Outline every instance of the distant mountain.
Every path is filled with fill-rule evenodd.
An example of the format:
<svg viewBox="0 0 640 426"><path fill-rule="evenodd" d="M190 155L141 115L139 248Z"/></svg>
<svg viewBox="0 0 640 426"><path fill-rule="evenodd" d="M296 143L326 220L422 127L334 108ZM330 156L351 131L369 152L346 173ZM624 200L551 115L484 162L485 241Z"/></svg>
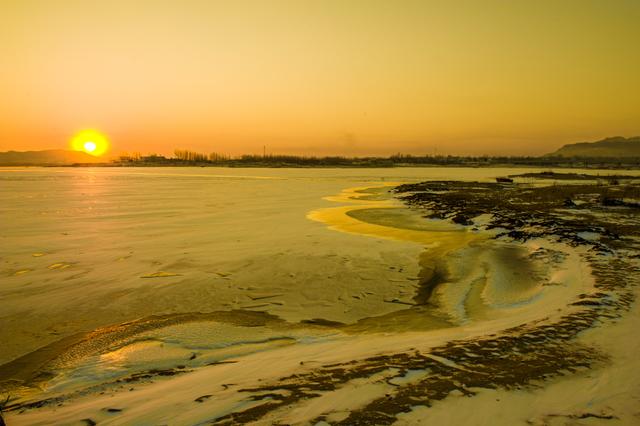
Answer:
<svg viewBox="0 0 640 426"><path fill-rule="evenodd" d="M595 142L585 142L565 145L558 150L545 156L576 157L615 157L619 158L624 157L640 157L640 136L631 138L617 137L608 138Z"/></svg>
<svg viewBox="0 0 640 426"><path fill-rule="evenodd" d="M32 151L20 152L16 151L0 152L0 165L7 166L17 166L22 165L26 166L57 165L69 165L77 163L97 163L105 161L86 153L80 151L58 150L45 150L41 151Z"/></svg>

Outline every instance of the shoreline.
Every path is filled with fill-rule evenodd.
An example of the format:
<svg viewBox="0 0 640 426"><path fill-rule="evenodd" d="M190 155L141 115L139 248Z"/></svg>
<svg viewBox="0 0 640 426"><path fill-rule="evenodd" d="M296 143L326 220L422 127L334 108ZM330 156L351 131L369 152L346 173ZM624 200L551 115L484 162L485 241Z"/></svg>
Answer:
<svg viewBox="0 0 640 426"><path fill-rule="evenodd" d="M0 164L4 168L155 168L206 168L255 169L259 168L278 169L373 169L380 168L384 169L403 168L471 168L492 169L496 168L527 169L535 168L544 169L579 170L597 170L640 171L640 164L620 164L616 161L611 163L604 162L602 163L594 162L590 164L582 162L572 163L556 163L550 164L533 162L529 163L512 163L506 162L502 163L482 164L452 163L433 164L409 163L386 165L382 164L366 165L302 165L288 164L274 165L269 163L237 164L179 164L145 163L129 165L122 164L100 163L65 164Z"/></svg>

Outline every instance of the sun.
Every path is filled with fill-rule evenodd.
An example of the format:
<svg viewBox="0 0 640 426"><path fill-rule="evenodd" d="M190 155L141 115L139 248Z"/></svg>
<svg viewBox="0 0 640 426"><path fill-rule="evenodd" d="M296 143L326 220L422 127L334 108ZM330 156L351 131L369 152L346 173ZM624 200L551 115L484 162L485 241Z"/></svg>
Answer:
<svg viewBox="0 0 640 426"><path fill-rule="evenodd" d="M91 153L95 151L97 147L96 143L95 143L91 141L86 141L83 146L85 151L86 151L89 153Z"/></svg>
<svg viewBox="0 0 640 426"><path fill-rule="evenodd" d="M105 135L98 131L93 129L85 129L74 135L71 141L71 146L73 150L85 152L94 156L101 156L108 150L109 146L108 138Z"/></svg>

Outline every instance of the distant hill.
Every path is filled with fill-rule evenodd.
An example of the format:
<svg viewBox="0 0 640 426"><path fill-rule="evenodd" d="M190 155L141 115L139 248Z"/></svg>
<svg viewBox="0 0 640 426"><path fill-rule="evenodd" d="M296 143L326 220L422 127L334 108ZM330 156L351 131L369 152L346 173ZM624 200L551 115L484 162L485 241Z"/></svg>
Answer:
<svg viewBox="0 0 640 426"><path fill-rule="evenodd" d="M33 165L31 166L48 165L69 165L77 163L96 163L105 161L86 153L78 151L62 150L44 150L42 151L30 151L20 152L16 151L0 152L0 165L6 166Z"/></svg>
<svg viewBox="0 0 640 426"><path fill-rule="evenodd" d="M575 157L615 157L619 158L626 157L636 157L640 158L640 136L631 138L617 137L608 138L595 142L585 142L565 145L558 150L552 153L545 155L548 156Z"/></svg>

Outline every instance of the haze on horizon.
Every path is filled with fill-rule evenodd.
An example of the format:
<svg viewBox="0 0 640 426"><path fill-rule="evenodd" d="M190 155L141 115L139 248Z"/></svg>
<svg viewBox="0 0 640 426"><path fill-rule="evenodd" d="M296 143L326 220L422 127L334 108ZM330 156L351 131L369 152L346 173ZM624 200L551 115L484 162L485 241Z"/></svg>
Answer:
<svg viewBox="0 0 640 426"><path fill-rule="evenodd" d="M523 2L494 1L220 1L190 0L161 2L148 0L99 2L22 0L2 3L0 18L0 151L67 148L72 135L82 128L96 128L109 135L113 153L128 151L170 153L176 148L232 154L269 152L311 155L386 155L398 152L410 153L539 155L554 150L564 143L640 134L640 24L640 2L633 0L600 1L582 0Z"/></svg>

